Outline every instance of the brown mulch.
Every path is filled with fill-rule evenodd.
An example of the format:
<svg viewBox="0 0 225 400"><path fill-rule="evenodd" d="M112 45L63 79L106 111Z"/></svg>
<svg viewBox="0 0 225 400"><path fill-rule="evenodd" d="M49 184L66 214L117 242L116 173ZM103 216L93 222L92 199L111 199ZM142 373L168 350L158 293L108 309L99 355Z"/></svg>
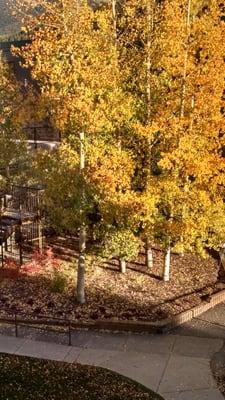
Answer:
<svg viewBox="0 0 225 400"><path fill-rule="evenodd" d="M154 269L148 270L144 263L144 254L141 254L135 263L129 263L126 274L120 274L116 260L102 266L92 265L87 268L86 277L86 291L87 303L82 306L77 304L75 298L76 262L65 267L70 274L67 290L63 294L51 292L49 278L40 275L34 276L23 275L15 279L9 274L7 278L0 275L0 315L4 315L4 310L21 313L37 315L46 315L50 317L60 317L83 321L102 319L154 321L175 315L200 304L209 295L216 290L216 284L218 273L218 261L210 256L206 259L188 254L183 256L172 254L171 261L171 279L169 283L162 282L163 258L163 252L159 250L154 250Z"/></svg>
<svg viewBox="0 0 225 400"><path fill-rule="evenodd" d="M213 371L213 375L216 382L218 388L225 398L225 366L222 367L218 368L217 367L216 371Z"/></svg>

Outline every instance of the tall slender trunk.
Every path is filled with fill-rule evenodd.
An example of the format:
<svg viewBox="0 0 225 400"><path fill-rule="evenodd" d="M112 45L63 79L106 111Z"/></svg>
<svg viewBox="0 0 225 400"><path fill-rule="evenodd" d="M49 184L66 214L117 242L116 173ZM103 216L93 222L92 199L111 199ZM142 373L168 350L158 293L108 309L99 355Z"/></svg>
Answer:
<svg viewBox="0 0 225 400"><path fill-rule="evenodd" d="M189 190L189 178L187 175L185 178L184 189L183 187L184 194L185 194L183 203L182 208L182 220L185 221L187 214L187 205L186 200L187 194ZM184 242L184 238L182 233L180 240L181 242L181 255L183 258L184 254L185 247Z"/></svg>
<svg viewBox="0 0 225 400"><path fill-rule="evenodd" d="M86 302L85 295L85 266L86 244L86 228L84 222L82 222L82 223L79 234L79 256L78 261L77 284L77 299L78 303L83 304ZM85 166L85 159L84 138L84 134L82 131L80 134L80 170L81 176L82 176ZM83 214L84 210L83 209L85 197L84 188L82 189L81 200L81 206L80 211L81 215L81 219L83 219Z"/></svg>
<svg viewBox="0 0 225 400"><path fill-rule="evenodd" d="M187 76L188 56L189 45L190 29L190 18L191 10L192 0L188 0L187 5L186 27L186 41L185 46L184 61L184 65L182 83L181 98L180 117L183 117L184 115L185 108L186 94L186 85Z"/></svg>
<svg viewBox="0 0 225 400"><path fill-rule="evenodd" d="M6 179L6 190L9 190L10 192L10 185L11 179L10 168L8 164L5 169Z"/></svg>
<svg viewBox="0 0 225 400"><path fill-rule="evenodd" d="M153 267L153 253L150 245L149 240L147 237L145 242L146 254L146 265L148 269L152 269Z"/></svg>
<svg viewBox="0 0 225 400"><path fill-rule="evenodd" d="M113 34L115 50L117 53L117 9L116 11L117 0L112 0L112 9L113 25Z"/></svg>
<svg viewBox="0 0 225 400"><path fill-rule="evenodd" d="M120 266L120 272L122 273L126 273L126 261L121 259L119 260Z"/></svg>
<svg viewBox="0 0 225 400"><path fill-rule="evenodd" d="M192 112L191 117L189 131L191 133L193 129L194 116L193 114L195 106L195 99L194 94L191 99L191 114Z"/></svg>
<svg viewBox="0 0 225 400"><path fill-rule="evenodd" d="M147 101L146 107L147 105L146 125L149 125L151 121L152 115L152 79L151 75L152 59L152 46L154 26L154 14L155 0L147 0L147 44L146 67L146 103ZM148 176L150 175L151 165L151 158L152 142L152 138L148 136L147 140L148 156L147 154L148 160Z"/></svg>
<svg viewBox="0 0 225 400"><path fill-rule="evenodd" d="M146 45L147 49L146 60L146 104L147 108L146 119L146 125L149 125L151 123L152 113L152 81L151 77L152 59L152 45L154 29L154 20L155 4L155 0L147 0L147 41ZM146 265L150 270L153 266L153 256L148 237L145 238L146 250ZM150 175L151 171L151 160L152 142L152 138L147 138L147 147L148 151L147 158L148 159L147 163L148 169L147 180Z"/></svg>
<svg viewBox="0 0 225 400"><path fill-rule="evenodd" d="M147 52L146 67L147 87L146 85L147 109L147 124L149 124L151 120L152 106L152 97L151 78L152 56L152 45L154 26L154 16L155 0L148 0L147 3Z"/></svg>
<svg viewBox="0 0 225 400"><path fill-rule="evenodd" d="M117 74L119 69L118 66L119 66L119 62L118 43L118 31L117 33L118 25L117 6L117 0L111 0L112 13L113 27L113 41L115 56L115 66L116 76ZM118 144L118 148L121 152L122 148L121 139L120 135L118 135L117 146ZM116 85L118 85L118 76L117 76L116 81Z"/></svg>
<svg viewBox="0 0 225 400"><path fill-rule="evenodd" d="M186 98L187 82L187 77L188 55L189 46L190 26L190 19L192 0L188 0L187 5L186 26L186 41L185 46L184 61L183 78L181 95L181 99L180 116L182 119L184 117L185 107ZM181 256L184 256L184 239L182 234L181 239ZM185 219L186 210L186 206L185 201L184 201L182 209L182 218ZM186 193L187 187L187 185L188 177L186 177L186 181L184 185L184 190ZM194 100L192 97L192 108L194 108ZM192 130L192 126L193 120L191 120L191 128Z"/></svg>
<svg viewBox="0 0 225 400"><path fill-rule="evenodd" d="M164 267L163 276L163 280L164 282L168 282L170 279L170 258L171 248L169 244L168 247L166 249L165 258Z"/></svg>

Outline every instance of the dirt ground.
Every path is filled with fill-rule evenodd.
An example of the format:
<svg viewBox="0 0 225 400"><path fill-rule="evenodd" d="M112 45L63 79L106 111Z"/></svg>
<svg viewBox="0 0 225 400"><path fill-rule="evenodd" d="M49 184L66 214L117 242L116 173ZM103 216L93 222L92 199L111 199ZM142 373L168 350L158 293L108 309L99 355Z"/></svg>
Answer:
<svg viewBox="0 0 225 400"><path fill-rule="evenodd" d="M120 274L117 260L101 265L95 263L88 266L86 273L86 293L87 303L82 306L76 303L76 260L63 263L60 268L67 273L67 286L64 293L55 293L51 291L49 277L44 274L23 274L15 279L6 278L7 274L0 272L0 315L16 311L20 313L70 318L74 320L84 320L84 321L101 319L153 321L175 315L207 300L211 293L217 290L218 261L211 256L205 260L189 254L181 255L172 254L171 261L171 280L166 283L162 281L163 259L163 251L154 249L154 268L150 270L144 265L145 259L144 254L140 254L139 258L133 263L128 263L126 274ZM65 254L65 258L69 258L76 253L68 241L62 245L54 248L55 252ZM68 252L64 251L66 246Z"/></svg>

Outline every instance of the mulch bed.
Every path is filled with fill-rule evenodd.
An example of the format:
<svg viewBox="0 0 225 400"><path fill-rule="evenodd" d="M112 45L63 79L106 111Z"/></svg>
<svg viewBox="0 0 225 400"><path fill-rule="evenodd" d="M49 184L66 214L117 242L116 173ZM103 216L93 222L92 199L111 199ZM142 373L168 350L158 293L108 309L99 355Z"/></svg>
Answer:
<svg viewBox="0 0 225 400"><path fill-rule="evenodd" d="M220 391L223 395L225 398L225 367L223 368L221 368L219 372L218 370L217 373L214 373L214 379L216 380L217 386Z"/></svg>
<svg viewBox="0 0 225 400"><path fill-rule="evenodd" d="M76 364L69 364L61 362L50 361L12 355L0 354L0 399L20 400L29 399L42 400L46 399L57 400L96 400L100 399L105 400L164 400L160 396L138 384L113 372L101 368Z"/></svg>
<svg viewBox="0 0 225 400"><path fill-rule="evenodd" d="M86 321L102 319L142 321L154 321L170 317L198 305L213 292L217 291L218 261L211 256L205 260L187 253L183 257L172 253L171 262L171 281L166 283L161 280L163 267L163 252L158 249L154 249L154 269L148 270L144 263L144 254L141 254L135 263L129 263L126 274L119 273L118 263L115 259L110 263L102 265L92 265L87 268L86 275L86 291L87 303L82 306L77 304L75 298L75 291L76 271L75 262L68 267L68 262L66 267L70 274L67 290L63 293L53 293L50 289L49 280L44 276L29 276L23 275L16 279L4 278L0 276L0 315L4 314L4 310L28 314L67 318L80 321Z"/></svg>

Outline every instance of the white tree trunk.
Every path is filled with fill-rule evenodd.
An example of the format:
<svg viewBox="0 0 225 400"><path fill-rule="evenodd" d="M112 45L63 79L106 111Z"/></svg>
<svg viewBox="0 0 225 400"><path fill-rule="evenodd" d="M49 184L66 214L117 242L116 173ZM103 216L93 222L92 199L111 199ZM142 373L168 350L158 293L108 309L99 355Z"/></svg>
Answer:
<svg viewBox="0 0 225 400"><path fill-rule="evenodd" d="M120 272L122 273L126 273L126 261L121 259L119 260L120 266Z"/></svg>
<svg viewBox="0 0 225 400"><path fill-rule="evenodd" d="M86 241L86 228L84 224L85 223L83 223L80 229L79 236L79 257L78 261L77 282L77 299L78 303L83 304L86 302L85 295L85 263ZM82 175L85 165L85 161L84 138L84 134L82 131L80 134L80 171L81 175ZM82 218L83 212L83 206L85 198L84 188L82 191L80 213Z"/></svg>
<svg viewBox="0 0 225 400"><path fill-rule="evenodd" d="M170 257L171 249L169 245L166 250L165 259L163 275L163 280L164 282L168 282L170 279Z"/></svg>
<svg viewBox="0 0 225 400"><path fill-rule="evenodd" d="M184 257L184 239L182 235L181 240L181 249L180 256L183 257Z"/></svg>
<svg viewBox="0 0 225 400"><path fill-rule="evenodd" d="M146 68L147 84L146 88L147 98L147 122L149 125L151 118L152 99L151 86L151 77L152 55L152 46L154 27L154 22L155 4L155 0L148 0L147 3L147 53Z"/></svg>
<svg viewBox="0 0 225 400"><path fill-rule="evenodd" d="M116 1L118 0L112 0L112 8L113 24L113 30L114 40L114 44L116 52L117 52L117 15L116 4L117 6Z"/></svg>
<svg viewBox="0 0 225 400"><path fill-rule="evenodd" d="M188 0L187 3L187 8L186 25L187 33L185 51L184 56L184 60L183 79L181 95L181 100L180 117L184 117L185 106L186 94L186 84L187 76L188 56L189 45L190 27L190 20L191 10L192 0Z"/></svg>
<svg viewBox="0 0 225 400"><path fill-rule="evenodd" d="M146 267L147 265L148 269L152 269L153 267L153 253L148 239L146 239Z"/></svg>
<svg viewBox="0 0 225 400"><path fill-rule="evenodd" d="M154 24L155 0L147 0L147 41L146 45L147 49L146 60L146 92L147 114L146 118L147 117L146 121L147 125L150 124L152 115L152 79L151 75L152 61L152 44L153 38ZM147 138L148 152L148 175L150 175L151 165L151 158L152 142L151 138Z"/></svg>
<svg viewBox="0 0 225 400"><path fill-rule="evenodd" d="M220 259L222 266L225 272L225 244L224 242L219 252Z"/></svg>
<svg viewBox="0 0 225 400"><path fill-rule="evenodd" d="M186 26L187 34L186 41L186 45L184 57L183 81L182 86L181 100L180 117L183 118L184 116L185 106L186 96L187 76L188 56L189 45L190 27L191 19L190 21L191 13L192 0L187 0L187 5ZM181 255L183 258L184 254L184 239L182 235L181 240ZM184 201L182 213L183 218L185 218L186 210L186 205ZM193 111L194 107L194 98L192 97L191 106ZM190 132L192 129L193 121L193 117L191 120L190 127ZM186 192L186 182L184 188ZM188 176L186 179L187 179L188 182Z"/></svg>

